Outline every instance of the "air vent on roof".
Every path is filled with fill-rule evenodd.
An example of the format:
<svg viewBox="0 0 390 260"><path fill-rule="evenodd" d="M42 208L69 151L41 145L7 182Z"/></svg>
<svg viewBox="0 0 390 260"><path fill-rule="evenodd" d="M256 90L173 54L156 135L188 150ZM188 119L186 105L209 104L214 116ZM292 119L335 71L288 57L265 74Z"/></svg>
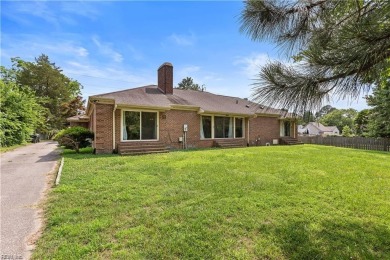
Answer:
<svg viewBox="0 0 390 260"><path fill-rule="evenodd" d="M264 106L259 106L260 109L264 109Z"/></svg>
<svg viewBox="0 0 390 260"><path fill-rule="evenodd" d="M251 106L247 105L245 106L248 108Z"/></svg>
<svg viewBox="0 0 390 260"><path fill-rule="evenodd" d="M238 100L236 100L236 104L238 104Z"/></svg>

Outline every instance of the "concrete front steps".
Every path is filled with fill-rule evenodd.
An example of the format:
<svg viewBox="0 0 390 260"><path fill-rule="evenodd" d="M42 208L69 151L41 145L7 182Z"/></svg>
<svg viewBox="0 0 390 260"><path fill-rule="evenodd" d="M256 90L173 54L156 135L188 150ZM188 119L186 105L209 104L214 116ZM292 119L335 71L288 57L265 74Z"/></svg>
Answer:
<svg viewBox="0 0 390 260"><path fill-rule="evenodd" d="M235 148L246 147L246 143L245 139L216 139L218 140L214 140L214 145L215 147L226 148Z"/></svg>
<svg viewBox="0 0 390 260"><path fill-rule="evenodd" d="M159 142L151 142L145 141L143 142L126 142L118 144L118 148L117 150L119 155L137 155L148 154L161 153L165 153L169 152L169 151L163 143Z"/></svg>
<svg viewBox="0 0 390 260"><path fill-rule="evenodd" d="M304 143L300 141L296 138L290 137L285 136L287 137L281 137L280 140L280 144L289 145L300 145Z"/></svg>

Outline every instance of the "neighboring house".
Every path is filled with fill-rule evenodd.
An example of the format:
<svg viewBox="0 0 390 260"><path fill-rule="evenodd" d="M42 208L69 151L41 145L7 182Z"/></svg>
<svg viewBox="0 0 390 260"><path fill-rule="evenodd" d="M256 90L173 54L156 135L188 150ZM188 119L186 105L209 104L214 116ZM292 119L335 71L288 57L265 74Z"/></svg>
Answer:
<svg viewBox="0 0 390 260"><path fill-rule="evenodd" d="M325 136L330 135L339 135L340 133L337 127L335 126L325 126L320 123L316 122L309 122L306 126L298 125L298 133L301 135L308 135L312 136L317 135Z"/></svg>
<svg viewBox="0 0 390 260"><path fill-rule="evenodd" d="M81 126L87 128L89 128L89 124L90 120L89 121L89 116L88 116L84 114L82 115L78 115L67 118L67 120L70 124L72 126Z"/></svg>
<svg viewBox="0 0 390 260"><path fill-rule="evenodd" d="M208 92L173 89L173 66L169 63L164 63L158 70L158 85L152 85L120 91L97 95L89 97L86 113L86 116L68 118L71 126L88 122L88 128L95 133L93 147L97 153L110 153L114 151L121 153L130 148L159 144L169 149L178 149L190 147L209 147L233 144L243 146L279 144L281 137L297 138L296 121L287 111L265 107L253 102L240 98L213 94Z"/></svg>

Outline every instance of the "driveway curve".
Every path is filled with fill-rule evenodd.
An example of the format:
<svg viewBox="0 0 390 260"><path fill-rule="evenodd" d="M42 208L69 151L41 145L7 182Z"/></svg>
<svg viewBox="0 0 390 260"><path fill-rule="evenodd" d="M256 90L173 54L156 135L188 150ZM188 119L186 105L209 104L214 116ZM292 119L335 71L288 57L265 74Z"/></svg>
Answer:
<svg viewBox="0 0 390 260"><path fill-rule="evenodd" d="M1 154L1 222L1 248L0 246L1 259L29 259L33 248L31 242L38 233L42 224L39 214L39 209L38 204L43 197L45 192L53 183L47 183L51 174L55 175L54 171L59 158L59 150L56 142L43 142L32 144Z"/></svg>

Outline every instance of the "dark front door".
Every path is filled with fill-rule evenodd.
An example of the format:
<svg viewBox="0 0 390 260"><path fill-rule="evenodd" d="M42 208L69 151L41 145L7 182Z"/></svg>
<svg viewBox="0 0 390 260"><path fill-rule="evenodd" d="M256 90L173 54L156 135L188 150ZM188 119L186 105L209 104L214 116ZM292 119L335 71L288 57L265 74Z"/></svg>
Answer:
<svg viewBox="0 0 390 260"><path fill-rule="evenodd" d="M291 130L291 123L289 121L285 121L284 124L284 132L285 130L284 136L290 136Z"/></svg>

